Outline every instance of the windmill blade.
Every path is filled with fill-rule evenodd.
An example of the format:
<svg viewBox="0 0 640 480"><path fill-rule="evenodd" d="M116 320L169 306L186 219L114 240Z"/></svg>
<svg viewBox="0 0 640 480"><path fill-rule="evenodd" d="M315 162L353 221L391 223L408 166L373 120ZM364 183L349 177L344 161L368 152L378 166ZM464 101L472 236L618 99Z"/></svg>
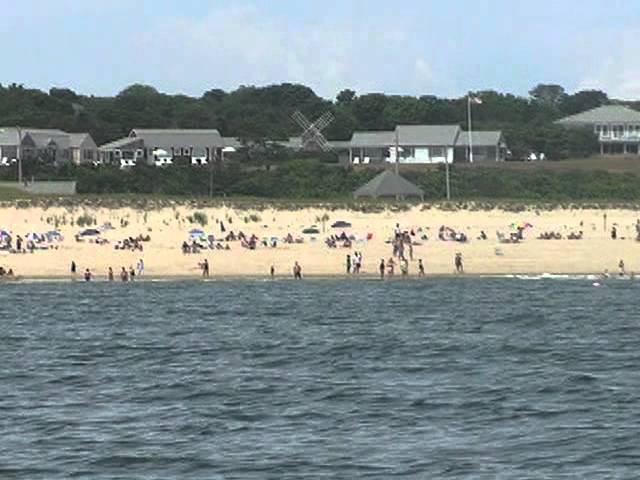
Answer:
<svg viewBox="0 0 640 480"><path fill-rule="evenodd" d="M300 111L295 111L292 115L293 120L299 125L306 131L310 129L313 125L308 120Z"/></svg>
<svg viewBox="0 0 640 480"><path fill-rule="evenodd" d="M319 135L315 138L316 142L320 147L323 151L328 152L326 151L331 151L333 147L332 146L328 141L322 134L317 134Z"/></svg>
<svg viewBox="0 0 640 480"><path fill-rule="evenodd" d="M329 124L333 122L334 118L333 114L329 113L331 112L327 112L319 118L314 124L316 128L320 131L325 129Z"/></svg>

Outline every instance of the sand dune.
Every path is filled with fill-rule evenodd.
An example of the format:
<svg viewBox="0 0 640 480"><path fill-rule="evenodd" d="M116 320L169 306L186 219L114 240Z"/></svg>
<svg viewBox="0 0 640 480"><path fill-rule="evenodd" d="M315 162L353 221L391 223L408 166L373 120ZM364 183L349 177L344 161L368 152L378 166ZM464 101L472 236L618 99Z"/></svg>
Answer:
<svg viewBox="0 0 640 480"><path fill-rule="evenodd" d="M617 271L618 260L624 259L628 271L640 270L640 242L635 242L635 225L640 213L628 210L561 210L517 213L501 211L447 211L415 207L405 212L362 213L342 210L328 211L318 209L249 211L223 207L202 209L209 223L203 227L188 220L195 210L183 206L145 212L126 208L92 210L56 208L0 208L0 228L23 236L30 232L42 233L56 228L65 236L56 249L24 254L0 253L0 264L25 277L69 278L70 263L75 260L79 273L88 267L98 279L105 277L109 265L117 272L122 267L134 266L140 258L144 259L146 275L155 277L178 276L199 276L198 263L207 258L211 266L211 276L267 276L272 264L279 275L290 275L293 262L299 261L305 275L344 275L346 254L360 251L363 255L363 273L375 275L380 259L391 257L391 246L384 242L392 236L396 222L404 229L415 231L420 245L414 246L414 261L410 266L410 274L416 275L416 259L423 259L428 274L452 274L454 269L453 259L456 252L462 253L467 274L554 273L598 273L604 270ZM224 222L227 234L231 230L260 238L285 237L288 233L305 239L303 244L288 245L280 242L277 248L258 247L255 251L244 248L237 242L230 242L230 250L205 251L194 255L183 255L181 245L191 229L200 228L217 237L221 236L220 221ZM75 223L82 214L94 217L99 226L109 222L115 227L101 236L110 242L105 245L76 241L74 236L83 229ZM330 233L340 233L344 230L360 239L372 236L370 241L356 241L351 249L326 247L324 240ZM534 225L526 233L526 239L520 244L500 244L495 232L510 233L513 224L528 223ZM152 237L141 252L120 251L113 248L120 239L141 234ZM441 224L465 232L471 240L464 244L437 240L437 233ZM536 240L539 232L557 231L565 237L571 232L584 231L584 240ZM351 222L351 229L332 229L329 225L338 220ZM303 235L301 230L315 224L322 232L316 235ZM619 240L610 239L610 227L617 223ZM490 239L482 241L476 239L483 229ZM329 217L324 228L317 218L325 214ZM419 239L424 233L429 237L425 242ZM603 216L606 212L606 227Z"/></svg>

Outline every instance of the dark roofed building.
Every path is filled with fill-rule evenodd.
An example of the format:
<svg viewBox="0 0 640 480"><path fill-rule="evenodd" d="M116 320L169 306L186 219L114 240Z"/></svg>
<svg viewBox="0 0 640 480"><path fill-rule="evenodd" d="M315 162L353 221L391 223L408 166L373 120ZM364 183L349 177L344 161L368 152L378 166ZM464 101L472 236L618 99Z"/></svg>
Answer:
<svg viewBox="0 0 640 480"><path fill-rule="evenodd" d="M387 169L359 188L354 193L354 198L370 197L371 198L388 198L403 199L412 197L424 199L424 192L418 187L404 178L388 170Z"/></svg>

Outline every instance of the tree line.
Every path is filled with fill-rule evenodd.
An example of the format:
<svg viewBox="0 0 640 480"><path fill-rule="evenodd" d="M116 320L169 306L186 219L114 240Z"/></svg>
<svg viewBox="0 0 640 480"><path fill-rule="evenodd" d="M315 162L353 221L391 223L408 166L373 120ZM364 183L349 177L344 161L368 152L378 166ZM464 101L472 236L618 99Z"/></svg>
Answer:
<svg viewBox="0 0 640 480"><path fill-rule="evenodd" d="M223 136L233 136L258 145L268 139L283 139L300 134L300 129L290 117L297 109L310 118L316 118L326 111L331 111L336 118L325 131L327 138L347 141L355 130L390 130L398 124L459 124L466 129L466 97L447 99L431 95L413 96L389 95L374 93L361 94L349 89L342 90L333 100L321 98L305 85L285 83L266 87L244 86L230 92L213 88L199 97L161 93L151 86L138 84L129 86L113 97L102 97L79 94L67 88L52 88L47 92L14 84L0 87L0 126L18 125L40 128L57 128L71 132L89 132L99 145L126 135L133 128L217 128ZM604 91L590 90L569 94L561 86L542 84L533 88L528 97L489 91L473 92L483 100L483 105L474 106L473 129L501 129L514 156L523 156L529 151L543 151L551 159L585 156L595 151L597 144L591 132L566 130L552 123L561 117L613 102Z"/></svg>

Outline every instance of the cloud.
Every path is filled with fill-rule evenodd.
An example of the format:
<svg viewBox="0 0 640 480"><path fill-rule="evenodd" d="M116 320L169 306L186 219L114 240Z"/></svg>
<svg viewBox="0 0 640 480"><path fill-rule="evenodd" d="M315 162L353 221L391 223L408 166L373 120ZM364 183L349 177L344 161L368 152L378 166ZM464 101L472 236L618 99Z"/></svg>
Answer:
<svg viewBox="0 0 640 480"><path fill-rule="evenodd" d="M324 20L294 23L269 15L253 6L237 5L214 8L201 18L186 17L165 19L144 27L141 32L133 35L135 50L141 52L141 60L152 70L136 72L154 84L151 72L161 76L163 85L177 87L190 93L201 92L211 87L234 88L241 84L268 84L286 81L303 83L314 88L318 94L333 98L342 88L354 88L360 92L397 90L406 91L406 84L427 87L437 81L427 60L421 57L413 61L415 47L405 33L400 21L397 28L386 26L379 29L365 28L356 21ZM368 24L375 25L376 20L370 20Z"/></svg>

